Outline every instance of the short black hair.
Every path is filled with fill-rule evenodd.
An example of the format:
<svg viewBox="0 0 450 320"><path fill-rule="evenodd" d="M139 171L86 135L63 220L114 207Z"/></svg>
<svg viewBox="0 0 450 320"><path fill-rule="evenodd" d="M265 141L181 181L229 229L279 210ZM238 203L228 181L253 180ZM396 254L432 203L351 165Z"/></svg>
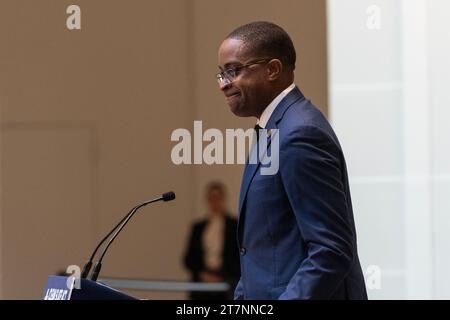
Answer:
<svg viewBox="0 0 450 320"><path fill-rule="evenodd" d="M237 28L228 35L226 39L235 39L243 41L246 49L251 53L257 53L262 58L268 57L280 59L284 66L291 71L295 70L296 56L296 52L292 40L285 30L273 23L265 21L256 21L244 25Z"/></svg>

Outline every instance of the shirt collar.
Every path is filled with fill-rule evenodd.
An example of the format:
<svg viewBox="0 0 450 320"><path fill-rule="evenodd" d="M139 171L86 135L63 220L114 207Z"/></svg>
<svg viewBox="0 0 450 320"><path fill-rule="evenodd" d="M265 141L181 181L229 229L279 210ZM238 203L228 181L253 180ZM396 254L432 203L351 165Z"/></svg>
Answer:
<svg viewBox="0 0 450 320"><path fill-rule="evenodd" d="M289 94L295 87L294 83L291 84L291 85L284 90L275 98L273 100L264 110L260 117L257 121L257 126L258 124L261 128L265 128L270 118L274 111L277 106L285 96Z"/></svg>

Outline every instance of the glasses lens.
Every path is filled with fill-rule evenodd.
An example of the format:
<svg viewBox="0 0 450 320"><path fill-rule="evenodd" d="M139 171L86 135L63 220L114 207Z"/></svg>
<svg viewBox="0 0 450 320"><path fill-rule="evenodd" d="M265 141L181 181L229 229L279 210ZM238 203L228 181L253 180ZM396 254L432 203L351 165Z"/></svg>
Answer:
<svg viewBox="0 0 450 320"><path fill-rule="evenodd" d="M232 81L236 78L237 72L235 69L229 69L224 71L225 75L225 77L230 81Z"/></svg>
<svg viewBox="0 0 450 320"><path fill-rule="evenodd" d="M219 84L226 83L231 83L234 79L236 76L236 71L232 69L228 69L223 72L219 73L216 75L217 81Z"/></svg>
<svg viewBox="0 0 450 320"><path fill-rule="evenodd" d="M218 73L217 75L216 73L216 79L219 84L224 81L224 77L223 77L222 73Z"/></svg>

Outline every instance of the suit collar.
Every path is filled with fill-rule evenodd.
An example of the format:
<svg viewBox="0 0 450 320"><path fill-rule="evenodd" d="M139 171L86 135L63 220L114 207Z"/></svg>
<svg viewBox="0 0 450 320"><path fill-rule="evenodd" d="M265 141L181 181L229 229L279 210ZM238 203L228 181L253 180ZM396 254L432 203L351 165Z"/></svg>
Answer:
<svg viewBox="0 0 450 320"><path fill-rule="evenodd" d="M265 128L268 129L276 129L279 122L282 118L289 107L294 103L299 100L304 99L304 95L303 94L297 86L295 86L295 88L289 92L285 98L281 100L281 101L277 107L276 107Z"/></svg>
<svg viewBox="0 0 450 320"><path fill-rule="evenodd" d="M258 125L262 128L266 128L268 122L271 116L277 107L284 98L295 88L295 84L293 83L290 85L275 97L272 101L264 110L257 122L257 126Z"/></svg>

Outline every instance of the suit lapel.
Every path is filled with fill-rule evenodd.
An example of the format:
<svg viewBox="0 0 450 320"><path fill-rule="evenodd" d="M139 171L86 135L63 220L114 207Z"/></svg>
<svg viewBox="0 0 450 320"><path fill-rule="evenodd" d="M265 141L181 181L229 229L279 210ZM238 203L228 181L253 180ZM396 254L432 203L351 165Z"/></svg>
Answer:
<svg viewBox="0 0 450 320"><path fill-rule="evenodd" d="M253 143L253 144L249 152L244 170L241 186L240 192L239 207L239 212L241 212L242 206L247 193L248 188L259 167L260 167L262 157L258 156L259 151L257 143ZM266 152L270 145L271 140L269 136L267 143L267 149L264 151ZM249 159L257 159L257 163L249 163ZM264 153L263 156L266 154Z"/></svg>
<svg viewBox="0 0 450 320"><path fill-rule="evenodd" d="M240 217L242 208L246 198L248 190L252 180L261 164L260 160L262 157L257 156L257 164L249 164L249 158L252 152L258 152L258 149L255 143L251 146L250 153L245 166L241 185L239 201L239 217ZM278 129L277 124L281 119L288 108L295 102L299 100L304 97L300 90L296 86L279 104L275 109L268 122L265 129ZM270 135L269 137L264 155L269 147L271 142Z"/></svg>

